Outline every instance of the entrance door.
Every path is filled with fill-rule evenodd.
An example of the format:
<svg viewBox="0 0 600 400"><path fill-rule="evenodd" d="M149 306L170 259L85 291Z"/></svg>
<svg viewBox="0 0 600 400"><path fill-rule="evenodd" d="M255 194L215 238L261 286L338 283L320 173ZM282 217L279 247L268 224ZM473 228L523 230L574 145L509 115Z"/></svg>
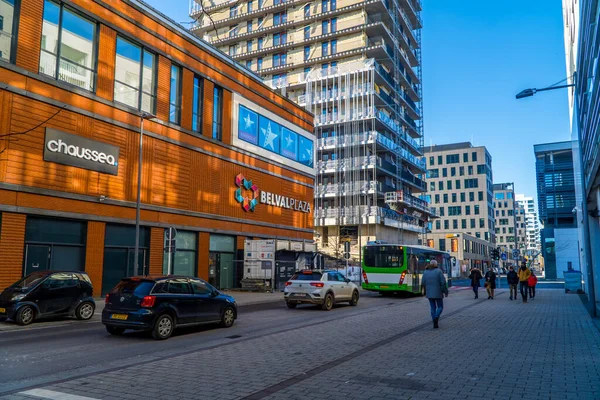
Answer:
<svg viewBox="0 0 600 400"><path fill-rule="evenodd" d="M220 253L219 271L219 275L220 289L229 289L234 287L234 274L235 270L234 261L234 253Z"/></svg>
<svg viewBox="0 0 600 400"><path fill-rule="evenodd" d="M50 246L46 245L31 245L27 244L25 250L25 276L33 272L46 270L49 268L50 258Z"/></svg>

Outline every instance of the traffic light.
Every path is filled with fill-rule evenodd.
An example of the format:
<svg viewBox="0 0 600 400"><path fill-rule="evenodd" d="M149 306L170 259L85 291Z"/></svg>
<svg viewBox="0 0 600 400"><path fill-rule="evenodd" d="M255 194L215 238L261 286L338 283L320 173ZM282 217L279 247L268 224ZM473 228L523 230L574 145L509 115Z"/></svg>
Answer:
<svg viewBox="0 0 600 400"><path fill-rule="evenodd" d="M344 259L348 260L351 258L350 255L350 243L351 242L348 241L344 242Z"/></svg>

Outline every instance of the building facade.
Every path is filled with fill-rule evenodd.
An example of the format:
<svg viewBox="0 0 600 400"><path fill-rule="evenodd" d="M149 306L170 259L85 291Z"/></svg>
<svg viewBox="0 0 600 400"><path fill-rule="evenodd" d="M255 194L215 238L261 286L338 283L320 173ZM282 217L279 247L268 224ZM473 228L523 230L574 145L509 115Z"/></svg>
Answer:
<svg viewBox="0 0 600 400"><path fill-rule="evenodd" d="M457 143L444 145L430 146L425 149L425 154L427 162L427 177L428 195L434 208L439 217L432 225L432 233L448 233L463 232L488 242L491 247L496 245L495 219L493 206L492 161L491 156L485 147L475 147L468 143Z"/></svg>
<svg viewBox="0 0 600 400"><path fill-rule="evenodd" d="M420 0L383 1L341 0L303 1L255 0L241 2L197 0L191 3L191 16L198 22L191 30L263 77L267 83L314 114L317 140L315 207L315 231L320 250L331 255L338 255L343 241L350 241L352 258L359 259L361 246L374 239L416 245L427 232L432 210L420 194L426 190L423 178L425 165L422 159L423 134L421 123L421 112Z"/></svg>
<svg viewBox="0 0 600 400"><path fill-rule="evenodd" d="M521 256L525 256L527 248L527 240L526 221L525 208L519 202L515 201L515 227L517 234L516 238L517 242L517 247L519 250Z"/></svg>
<svg viewBox="0 0 600 400"><path fill-rule="evenodd" d="M600 48L596 45L600 32L599 21L600 15L596 1L588 0L563 0L563 7L567 76L568 82L575 85L569 89L569 102L571 119L571 139L576 140L574 148L574 163L575 179L581 185L576 185L577 219L579 229L580 255L585 290L590 300L590 313L597 316L600 311L600 236L600 158L598 150L599 130L599 123L596 117L600 102L600 93L598 86L597 60L600 55Z"/></svg>
<svg viewBox="0 0 600 400"><path fill-rule="evenodd" d="M514 183L500 183L493 185L494 193L494 203L496 242L501 254L505 254L505 256L501 256L500 265L505 266L509 264L515 265L520 259L520 254L513 254L513 250L519 250L518 243L517 216L516 211L517 211L514 188Z"/></svg>
<svg viewBox="0 0 600 400"><path fill-rule="evenodd" d="M544 257L546 279L563 278L563 271L571 269L580 270L579 259L580 248L577 229L576 207L575 178L573 163L573 144L570 140L565 142L551 143L535 145L538 201L539 214L543 227L541 231L541 247Z"/></svg>
<svg viewBox="0 0 600 400"><path fill-rule="evenodd" d="M259 77L241 67L141 1L130 0L106 3L84 1L18 0L1 2L0 15L10 39L1 36L0 87L0 212L0 289L33 271L55 269L87 271L94 285L95 295L107 292L122 277L134 274L136 202L139 189L141 207L138 273L163 274L169 265L172 273L202 277L220 288L236 287L241 278L244 240L248 238L274 238L299 242L312 242L314 165L306 160L283 155L276 147L259 146L251 139L283 130L296 138L296 152L312 150L315 144L312 115L264 85ZM165 230L175 227L177 235L166 240Z"/></svg>
<svg viewBox="0 0 600 400"><path fill-rule="evenodd" d="M535 201L533 197L528 197L522 194L517 194L516 199L520 206L524 208L525 212L527 242L527 256L532 256L540 252L541 248L540 229L540 225L535 205Z"/></svg>

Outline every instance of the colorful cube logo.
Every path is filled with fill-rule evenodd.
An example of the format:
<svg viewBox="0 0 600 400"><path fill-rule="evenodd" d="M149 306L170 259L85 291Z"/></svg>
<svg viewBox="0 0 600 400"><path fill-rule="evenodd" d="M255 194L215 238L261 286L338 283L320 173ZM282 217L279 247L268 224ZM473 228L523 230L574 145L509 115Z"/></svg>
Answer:
<svg viewBox="0 0 600 400"><path fill-rule="evenodd" d="M252 180L247 180L242 174L238 174L235 178L235 183L237 187L234 195L237 202L241 204L242 208L246 211L254 212L255 207L258 203L259 190L257 186L252 184Z"/></svg>

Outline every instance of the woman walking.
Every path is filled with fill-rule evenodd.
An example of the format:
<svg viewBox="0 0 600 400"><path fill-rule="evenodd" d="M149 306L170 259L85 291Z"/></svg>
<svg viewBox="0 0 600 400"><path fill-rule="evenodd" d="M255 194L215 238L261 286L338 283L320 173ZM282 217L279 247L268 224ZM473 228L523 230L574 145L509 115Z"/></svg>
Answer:
<svg viewBox="0 0 600 400"><path fill-rule="evenodd" d="M480 286L480 281L483 277L480 270L475 267L473 267L470 272L469 279L471 280L471 284L473 291L475 295L474 299L478 299L478 290Z"/></svg>
<svg viewBox="0 0 600 400"><path fill-rule="evenodd" d="M493 269L489 269L486 273L485 278L485 285L488 295L488 299L493 299L494 297L494 291L496 287L496 274Z"/></svg>
<svg viewBox="0 0 600 400"><path fill-rule="evenodd" d="M427 266L423 276L421 285L425 295L429 299L431 315L433 322L433 328L439 328L438 324L439 318L443 310L443 297L448 295L448 290L445 277L442 271L438 268L438 264L436 260L432 260L430 264Z"/></svg>

